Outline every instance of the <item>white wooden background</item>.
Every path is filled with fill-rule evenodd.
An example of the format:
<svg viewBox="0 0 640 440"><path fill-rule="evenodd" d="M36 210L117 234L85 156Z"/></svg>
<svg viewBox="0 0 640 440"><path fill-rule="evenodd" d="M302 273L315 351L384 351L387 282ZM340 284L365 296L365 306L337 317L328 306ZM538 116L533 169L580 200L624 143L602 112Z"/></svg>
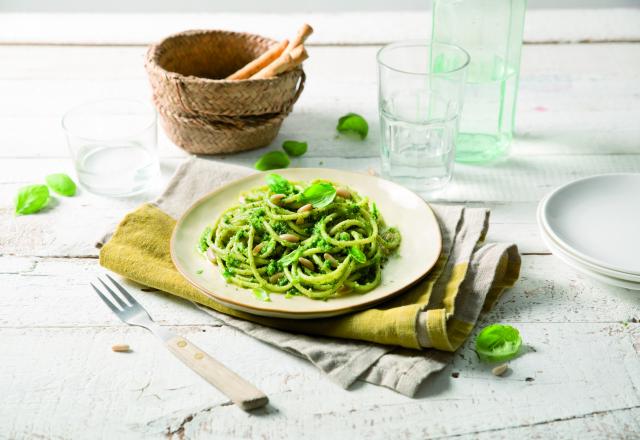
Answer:
<svg viewBox="0 0 640 440"><path fill-rule="evenodd" d="M637 438L640 434L640 299L639 293L601 285L570 269L548 253L537 234L534 214L537 201L553 187L582 176L614 171L640 172L640 15L638 10L534 11L528 16L517 120L517 137L510 160L488 167L457 166L453 183L435 199L493 209L490 239L517 242L523 254L522 279L481 323L506 322L519 327L529 351L511 363L512 374L498 379L476 359L469 342L457 354L454 363L429 381L414 400L376 386L358 383L350 391L341 390L310 365L221 325L181 300L130 287L155 319L188 337L267 392L272 402L265 410L246 415L177 361L144 330L123 326L86 286L100 270L93 242L103 230L155 193L124 200L102 198L83 192L38 215L14 218L12 200L19 186L41 181L46 173L73 172L60 125L60 114L75 104L95 97L149 97L143 66L144 44L174 30L205 26L253 30L280 38L293 32L303 19L317 28L305 67L309 79L304 93L271 148L278 148L284 138L309 140L310 151L293 166L323 166L360 170L378 167L375 56L380 43L427 34L428 14L384 13L297 16L217 15L94 16L3 14L0 23L0 438L264 438L467 438ZM366 143L334 139L336 118L350 110L364 114L372 126ZM159 148L164 182L185 155L162 135ZM251 166L261 151L215 159ZM124 342L135 350L128 354L112 353L111 344Z"/></svg>

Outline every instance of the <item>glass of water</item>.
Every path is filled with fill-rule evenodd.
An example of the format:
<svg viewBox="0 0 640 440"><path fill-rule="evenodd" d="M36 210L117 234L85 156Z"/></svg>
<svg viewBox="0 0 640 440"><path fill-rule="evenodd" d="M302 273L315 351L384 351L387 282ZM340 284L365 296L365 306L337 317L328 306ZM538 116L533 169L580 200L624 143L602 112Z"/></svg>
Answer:
<svg viewBox="0 0 640 440"><path fill-rule="evenodd" d="M455 153L455 143L462 106L467 67L470 59L466 51L457 46L426 41L405 41L384 46L377 54L379 81L378 97L381 129L381 154L383 175L416 191L429 191L441 188L451 180Z"/></svg>
<svg viewBox="0 0 640 440"><path fill-rule="evenodd" d="M62 123L80 184L89 191L96 194L117 197L131 196L145 191L150 188L159 174L159 163L157 153L157 127L155 110L151 105L141 101L122 99L106 99L86 103L72 109L63 116Z"/></svg>

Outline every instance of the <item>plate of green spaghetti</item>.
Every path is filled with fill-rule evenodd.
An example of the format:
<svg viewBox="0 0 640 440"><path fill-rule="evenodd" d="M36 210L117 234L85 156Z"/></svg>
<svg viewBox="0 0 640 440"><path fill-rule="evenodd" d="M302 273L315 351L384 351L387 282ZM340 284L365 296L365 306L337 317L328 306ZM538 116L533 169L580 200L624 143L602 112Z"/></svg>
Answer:
<svg viewBox="0 0 640 440"><path fill-rule="evenodd" d="M441 241L439 226L431 209L422 198L401 186L374 176L331 169L287 169L251 175L216 190L197 201L178 221L171 240L171 256L177 268L190 283L215 300L234 309L265 316L304 319L333 316L372 306L390 298L416 283L432 269L440 255Z"/></svg>

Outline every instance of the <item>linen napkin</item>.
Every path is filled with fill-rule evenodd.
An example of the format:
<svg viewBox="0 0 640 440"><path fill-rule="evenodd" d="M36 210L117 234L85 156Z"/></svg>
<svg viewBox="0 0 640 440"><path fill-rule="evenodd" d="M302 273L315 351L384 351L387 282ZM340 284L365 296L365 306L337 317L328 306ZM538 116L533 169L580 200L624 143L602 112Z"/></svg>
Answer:
<svg viewBox="0 0 640 440"><path fill-rule="evenodd" d="M234 310L217 303L196 289L181 276L172 263L169 251L170 238L177 219L194 201L223 184L255 172L246 168L192 157L180 166L163 194L155 201L144 205L127 215L113 233L108 233L99 243L101 265L134 281L195 302L203 310L218 320L260 340L308 360L345 389L358 379L388 387L408 396L413 396L422 382L431 374L444 368L454 352L470 334L481 311L490 309L506 288L513 286L519 276L520 258L516 245L497 243L482 244L488 228L489 210L456 206L431 205L440 224L443 251L435 267L423 281L389 301L369 309L337 317L311 320L294 320L261 317Z"/></svg>

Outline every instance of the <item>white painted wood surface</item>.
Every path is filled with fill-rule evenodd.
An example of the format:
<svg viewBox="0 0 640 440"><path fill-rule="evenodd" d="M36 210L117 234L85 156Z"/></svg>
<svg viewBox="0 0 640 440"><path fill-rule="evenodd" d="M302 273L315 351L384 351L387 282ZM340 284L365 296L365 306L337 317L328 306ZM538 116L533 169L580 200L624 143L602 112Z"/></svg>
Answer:
<svg viewBox="0 0 640 440"><path fill-rule="evenodd" d="M476 358L469 342L458 352L453 364L426 384L414 400L364 383L344 392L306 363L221 325L186 302L129 285L138 299L162 325L174 328L269 394L272 405L250 416L229 404L227 399L174 359L145 330L124 326L86 287L99 270L93 243L98 234L129 210L153 196L153 192L133 199L109 200L83 192L40 215L13 217L12 199L17 189L54 171L72 171L59 121L62 112L76 103L99 96L149 97L142 64L145 43L180 27L224 22L226 28L253 29L276 36L297 25L301 16L160 16L144 22L138 33L129 32L138 18L0 15L0 260L0 436L6 438L317 438L515 438L635 438L640 433L640 294L602 285L570 269L548 253L537 234L534 215L537 202L549 189L575 178L603 172L640 171L640 50L637 11L586 11L584 26L566 26L569 12L533 13L528 16L528 42L598 40L599 44L540 44L524 46L516 139L510 160L490 167L457 167L454 183L434 199L492 208L490 240L515 241L524 253L522 279L481 323L508 322L520 328L530 352L511 363L511 375L496 379ZM374 14L359 22L346 14L303 17L320 28L307 65L308 86L272 148L288 137L309 140L310 152L294 164L335 167L366 171L378 168L375 63L376 43L420 35L426 15ZM363 113L371 123L371 137L361 144L334 137L335 118L349 110ZM162 135L159 148L165 181L184 155ZM261 151L215 159L251 166ZM129 343L133 353L112 353L112 343Z"/></svg>

